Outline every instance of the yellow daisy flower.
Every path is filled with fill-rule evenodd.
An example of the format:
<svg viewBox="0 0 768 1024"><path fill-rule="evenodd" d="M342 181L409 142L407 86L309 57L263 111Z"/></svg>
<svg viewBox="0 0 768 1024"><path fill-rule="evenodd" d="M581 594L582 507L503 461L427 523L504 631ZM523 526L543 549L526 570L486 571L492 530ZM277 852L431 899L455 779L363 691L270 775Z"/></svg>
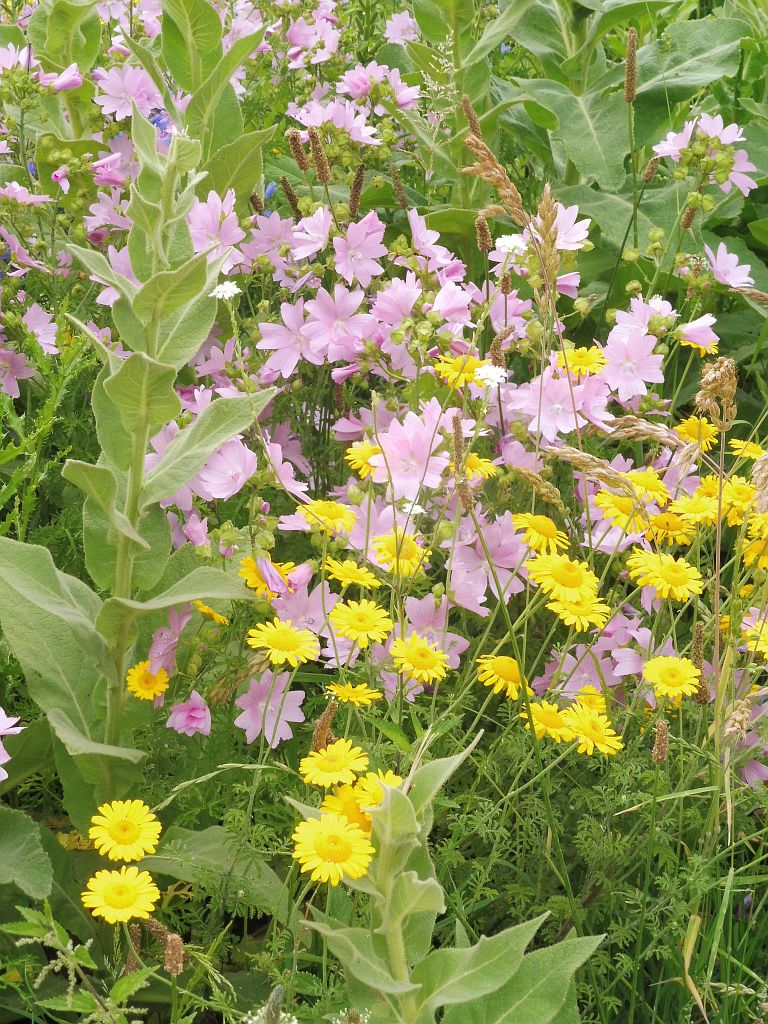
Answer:
<svg viewBox="0 0 768 1024"><path fill-rule="evenodd" d="M117 800L99 806L97 814L92 817L89 835L99 853L106 856L111 860L122 860L127 862L139 860L145 855L155 852L161 829L161 823L142 800Z"/></svg>
<svg viewBox="0 0 768 1024"><path fill-rule="evenodd" d="M700 671L689 658L670 656L658 656L645 662L642 673L643 679L652 684L656 697L668 697L678 702L682 696L691 696L697 692L701 675Z"/></svg>
<svg viewBox="0 0 768 1024"><path fill-rule="evenodd" d="M716 427L705 418L692 415L680 423L675 429L679 436L688 443L697 443L704 452L709 451L715 444L719 433Z"/></svg>
<svg viewBox="0 0 768 1024"><path fill-rule="evenodd" d="M611 524L627 533L640 533L647 527L647 516L643 507L638 504L638 500L628 495L620 494L615 494L606 490L599 490L594 499L594 504L603 511L604 516Z"/></svg>
<svg viewBox="0 0 768 1024"><path fill-rule="evenodd" d="M151 672L151 662L147 660L138 663L127 672L126 682L128 690L138 698L144 700L152 700L161 695L167 690L169 683L168 673L161 667L155 672Z"/></svg>
<svg viewBox="0 0 768 1024"><path fill-rule="evenodd" d="M670 505L668 511L678 516L687 523L698 525L712 526L717 522L718 506L717 497L700 493L695 493L691 495L685 495L674 500Z"/></svg>
<svg viewBox="0 0 768 1024"><path fill-rule="evenodd" d="M660 598L681 601L687 600L693 595L702 593L704 584L699 570L681 558L676 558L668 554L656 554L634 548L627 561L630 577L640 585L653 587Z"/></svg>
<svg viewBox="0 0 768 1024"><path fill-rule="evenodd" d="M592 685L584 685L577 693L575 698L578 703L591 708L601 713L606 713L606 701L604 693L596 687Z"/></svg>
<svg viewBox="0 0 768 1024"><path fill-rule="evenodd" d="M507 656L490 654L479 657L476 662L478 666L478 680L484 685L491 688L495 694L503 692L511 700L517 700L522 686L528 683L523 679L517 659ZM529 693L533 692L528 688Z"/></svg>
<svg viewBox="0 0 768 1024"><path fill-rule="evenodd" d="M580 631L588 630L592 627L603 628L611 613L609 606L603 602L595 595L583 595L575 601L557 600L548 603L546 607L557 615L569 627L574 627Z"/></svg>
<svg viewBox="0 0 768 1024"><path fill-rule="evenodd" d="M524 531L523 540L531 549L538 553L551 554L556 554L559 549L566 549L569 543L567 535L558 529L554 521L545 515L526 513L512 515L512 523L515 528Z"/></svg>
<svg viewBox="0 0 768 1024"><path fill-rule="evenodd" d="M272 600L278 596L278 592L271 589L268 583L254 558L246 555L240 562L239 576L243 578L248 587L255 590L258 595L264 597L268 600ZM271 567L283 581L288 589L291 590L288 578L289 574L297 568L294 562L274 563L267 554L265 558Z"/></svg>
<svg viewBox="0 0 768 1024"><path fill-rule="evenodd" d="M722 496L722 510L727 519L727 525L732 526L738 526L742 524L746 515L756 498L756 487L741 476L734 476L724 481Z"/></svg>
<svg viewBox="0 0 768 1024"><path fill-rule="evenodd" d="M390 770L383 771L380 769L375 772L369 772L359 778L354 785L355 796L361 809L372 809L378 807L384 799L385 791L384 787L397 788L403 783L403 778Z"/></svg>
<svg viewBox="0 0 768 1024"><path fill-rule="evenodd" d="M421 570L431 554L431 550L420 546L417 540L417 535L397 530L391 533L374 538L372 547L376 560L387 569L403 577L408 577Z"/></svg>
<svg viewBox="0 0 768 1024"><path fill-rule="evenodd" d="M557 365L563 371L567 371L572 375L576 377L600 373L606 364L606 358L603 351L596 345L567 349L564 354L561 350L557 356Z"/></svg>
<svg viewBox="0 0 768 1024"><path fill-rule="evenodd" d="M768 538L761 537L757 537L748 541L744 546L742 552L742 556L744 563L748 566L753 566L756 562L756 567L761 570L768 569Z"/></svg>
<svg viewBox="0 0 768 1024"><path fill-rule="evenodd" d="M344 784L325 796L321 804L321 810L337 815L343 815L350 824L356 824L365 834L370 833L372 825L371 815L362 810L359 804L355 788L349 784Z"/></svg>
<svg viewBox="0 0 768 1024"><path fill-rule="evenodd" d="M297 509L298 514L305 520L310 527L316 528L327 535L344 534L352 530L357 520L357 514L354 509L348 507L337 501L316 499L308 502Z"/></svg>
<svg viewBox="0 0 768 1024"><path fill-rule="evenodd" d="M334 683L327 686L327 691L333 698L342 703L349 703L356 707L366 707L381 699L383 695L381 691L370 688L366 684Z"/></svg>
<svg viewBox="0 0 768 1024"><path fill-rule="evenodd" d="M530 717L527 708L521 712L519 716L525 723L525 728L530 731L532 725L537 740L541 740L545 735L559 742L568 742L574 739L574 733L565 720L563 713L556 704L545 700L530 703Z"/></svg>
<svg viewBox="0 0 768 1024"><path fill-rule="evenodd" d="M292 836L295 846L292 856L300 863L302 873L309 873L312 881L329 883L333 886L339 885L344 876L355 879L365 876L375 851L364 831L356 824L350 823L344 815L324 813L318 818L308 819L300 823Z"/></svg>
<svg viewBox="0 0 768 1024"><path fill-rule="evenodd" d="M160 891L147 871L140 871L135 865L123 866L118 870L99 870L87 883L87 888L81 895L82 904L91 911L94 917L101 917L110 925L137 919L149 919L160 897Z"/></svg>
<svg viewBox="0 0 768 1024"><path fill-rule="evenodd" d="M320 649L319 641L311 631L294 628L290 620L282 621L277 617L270 623L263 623L248 631L246 642L252 649L265 649L272 664L282 664L286 663L295 668L302 664L313 660L318 656Z"/></svg>
<svg viewBox="0 0 768 1024"><path fill-rule="evenodd" d="M349 586L356 585L366 589L379 589L382 584L370 570L360 566L351 559L340 561L328 556L325 562L325 569L329 578L339 581L344 588Z"/></svg>
<svg viewBox="0 0 768 1024"><path fill-rule="evenodd" d="M585 563L572 560L564 555L556 554L554 555L539 555L526 563L529 577L540 586L544 593L549 594L556 600L574 601L585 600L596 596L599 580Z"/></svg>
<svg viewBox="0 0 768 1024"><path fill-rule="evenodd" d="M205 604L200 600L196 600L192 602L194 606L200 614L217 624L225 625L229 625L229 619L217 612L209 606Z"/></svg>
<svg viewBox="0 0 768 1024"><path fill-rule="evenodd" d="M740 457L752 460L756 460L766 454L765 450L755 442L738 439L730 439L728 443L731 450L734 454Z"/></svg>
<svg viewBox="0 0 768 1024"><path fill-rule="evenodd" d="M381 454L382 450L378 445L374 444L367 440L363 439L352 443L348 448L344 456L345 459L353 470L358 473L361 479L365 479L369 477L373 471L374 467L370 464L370 459L375 455Z"/></svg>
<svg viewBox="0 0 768 1024"><path fill-rule="evenodd" d="M448 658L445 652L416 633L412 633L408 638L395 640L392 644L390 653L398 672L421 683L429 683L443 679L446 675Z"/></svg>
<svg viewBox="0 0 768 1024"><path fill-rule="evenodd" d="M624 475L639 496L650 501L655 501L658 506L663 508L669 500L670 496L667 488L657 471L651 467L647 467L641 470L631 470Z"/></svg>
<svg viewBox="0 0 768 1024"><path fill-rule="evenodd" d="M453 357L442 354L435 366L435 370L439 377L452 388L459 388L475 382L475 375L477 370L484 365L482 361L467 354Z"/></svg>
<svg viewBox="0 0 768 1024"><path fill-rule="evenodd" d="M695 532L694 525L673 512L663 512L650 516L648 522L648 528L645 533L646 538L661 545L690 544L694 538Z"/></svg>
<svg viewBox="0 0 768 1024"><path fill-rule="evenodd" d="M613 755L623 748L623 743L621 739L613 729L607 716L587 705L576 702L563 712L563 719L565 723L572 731L575 738L579 743L578 752L591 756L595 751L608 755Z"/></svg>
<svg viewBox="0 0 768 1024"><path fill-rule="evenodd" d="M368 757L360 747L353 746L349 739L340 739L317 751L313 751L300 761L299 771L306 784L315 785L325 788L354 781L356 774L368 770Z"/></svg>
<svg viewBox="0 0 768 1024"><path fill-rule="evenodd" d="M378 643L384 641L393 628L393 622L385 610L372 601L365 599L360 601L338 602L329 614L330 624L339 636L354 641L363 649L371 642Z"/></svg>
<svg viewBox="0 0 768 1024"><path fill-rule="evenodd" d="M486 480L497 475L498 469L490 460L479 456L475 453L471 452L466 457L462 468L467 479L471 481L478 479ZM452 459L449 466L452 473L456 474L456 466Z"/></svg>

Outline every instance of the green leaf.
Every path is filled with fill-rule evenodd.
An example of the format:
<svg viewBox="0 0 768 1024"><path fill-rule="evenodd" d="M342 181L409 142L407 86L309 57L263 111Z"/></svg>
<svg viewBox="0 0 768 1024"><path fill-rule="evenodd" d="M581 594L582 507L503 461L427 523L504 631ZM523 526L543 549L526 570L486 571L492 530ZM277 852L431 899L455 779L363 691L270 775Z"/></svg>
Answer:
<svg viewBox="0 0 768 1024"><path fill-rule="evenodd" d="M312 908L316 917L326 919L305 922L308 926L323 936L329 949L340 961L345 970L364 984L380 992L394 995L417 992L419 986L409 982L402 982L393 978L386 963L374 949L371 933L362 928L345 928L335 921L320 914Z"/></svg>
<svg viewBox="0 0 768 1024"><path fill-rule="evenodd" d="M30 776L50 765L51 755L51 740L50 731L46 718L39 718L24 728L21 733L3 738L3 743L11 759L4 767L8 777L0 783L0 795L11 790Z"/></svg>
<svg viewBox="0 0 768 1024"><path fill-rule="evenodd" d="M558 944L527 954L518 970L506 984L484 998L473 1000L460 1008L452 1008L444 1017L444 1024L521 1024L552 1024L563 1007L571 991L572 979L576 971L588 958L602 941L602 936L568 939Z"/></svg>
<svg viewBox="0 0 768 1024"><path fill-rule="evenodd" d="M173 494L202 468L210 456L220 445L248 428L272 397L273 391L263 391L259 395L215 400L198 416L192 425L179 432L166 447L159 461L146 476L141 499L142 507L162 500Z"/></svg>
<svg viewBox="0 0 768 1024"><path fill-rule="evenodd" d="M441 1006L470 1003L497 990L514 975L522 963L525 950L546 916L546 915L510 928L491 938L481 937L477 944L466 948L445 948L432 951L412 971L412 980L422 985L420 997L422 1007L428 1007L430 1014Z"/></svg>
<svg viewBox="0 0 768 1024"><path fill-rule="evenodd" d="M221 261L209 265L207 253L200 253L173 270L159 272L152 276L140 289L134 299L132 307L136 316L146 324L151 318L158 322L165 320L210 287L209 282L211 278L215 281Z"/></svg>
<svg viewBox="0 0 768 1024"><path fill-rule="evenodd" d="M589 19L587 38L583 46L568 60L563 63L563 71L568 75L576 75L583 70L585 61L589 59L594 51L594 45L607 33L618 26L625 25L631 20L645 17L646 21L653 16L654 12L670 5L674 0L594 0L583 4L596 12L595 16Z"/></svg>
<svg viewBox="0 0 768 1024"><path fill-rule="evenodd" d="M260 44L263 37L263 30L236 40L204 81L194 93L185 113L185 121L189 134L203 142L205 155L207 156L211 153L210 140L212 122L220 100L230 82L232 75Z"/></svg>
<svg viewBox="0 0 768 1024"><path fill-rule="evenodd" d="M176 369L151 359L142 353L134 353L122 362L118 370L103 383L107 395L119 410L123 427L128 433L132 432L139 421L144 420L151 426L158 426L174 419L181 411L181 404L174 388Z"/></svg>
<svg viewBox="0 0 768 1024"><path fill-rule="evenodd" d="M750 233L761 245L768 247L768 218L760 218L755 220L750 221L747 226Z"/></svg>
<svg viewBox="0 0 768 1024"><path fill-rule="evenodd" d="M94 0L85 3L69 2L65 0L49 0L37 7L30 19L28 32L36 57L42 60L47 70L64 71L73 61L85 75L98 58L101 40L101 27Z"/></svg>
<svg viewBox="0 0 768 1024"><path fill-rule="evenodd" d="M74 992L70 995L53 996L46 999L39 1000L37 1004L40 1008L61 1012L77 1013L81 1015L81 1020L85 1016L91 1016L100 1010L99 1004L93 995L86 991L80 990Z"/></svg>
<svg viewBox="0 0 768 1024"><path fill-rule="evenodd" d="M445 905L443 889L435 878L420 879L415 871L404 871L397 876L386 904L383 909L381 925L374 930L382 934L393 928L399 928L405 919L417 913L429 913L435 915L445 912Z"/></svg>
<svg viewBox="0 0 768 1024"><path fill-rule="evenodd" d="M204 0L163 0L162 45L163 57L177 84L187 92L194 92L211 72L222 55L221 37L222 33L221 19L211 4Z"/></svg>
<svg viewBox="0 0 768 1024"><path fill-rule="evenodd" d="M477 734L471 744L460 753L451 757L436 759L419 766L411 775L408 792L415 814L419 817L429 808L434 798L440 791L450 777L470 754L481 738L482 732Z"/></svg>
<svg viewBox="0 0 768 1024"><path fill-rule="evenodd" d="M175 105L173 95L152 51L143 43L128 35L123 37L123 42L130 50L132 54L149 75L162 97L164 108L173 120L176 127L180 129L183 124L183 120Z"/></svg>
<svg viewBox="0 0 768 1024"><path fill-rule="evenodd" d="M50 895L53 885L53 875L51 863L41 843L39 829L35 822L23 812L0 805L0 885L12 883L32 899L42 899Z"/></svg>
<svg viewBox="0 0 768 1024"><path fill-rule="evenodd" d="M275 131L275 125L266 129L248 133L216 152L205 166L207 174L198 187L198 194L204 197L211 188L222 197L231 188L234 192L238 203L244 207L256 187L263 177L262 147L272 139Z"/></svg>
<svg viewBox="0 0 768 1024"><path fill-rule="evenodd" d="M148 545L133 527L125 515L116 508L118 485L113 472L107 466L89 464L76 460L67 460L62 470L62 477L75 485L96 503L105 514L114 528L120 533L141 547L148 549Z"/></svg>
<svg viewBox="0 0 768 1024"><path fill-rule="evenodd" d="M542 80L519 80L518 84L525 96L554 113L560 123L552 132L553 137L562 141L568 156L583 177L594 180L605 189L617 189L625 182L624 160L629 150L626 116L626 105L621 92L606 93L590 92L580 95L573 94L568 87L558 82Z"/></svg>
<svg viewBox="0 0 768 1024"><path fill-rule="evenodd" d="M707 17L699 20L672 23L667 26L661 39L641 48L638 53L638 101L660 102L664 105L687 99L702 87L736 74L739 64L741 39L750 33L745 22L735 19Z"/></svg>
<svg viewBox="0 0 768 1024"><path fill-rule="evenodd" d="M216 567L203 566L194 570L163 593L145 601L113 597L105 602L96 623L100 633L111 641L116 637L121 625L125 620L199 599L219 600L253 600L253 591L248 589L240 579Z"/></svg>
<svg viewBox="0 0 768 1024"><path fill-rule="evenodd" d="M158 338L157 357L160 361L180 369L197 353L209 334L215 320L218 302L207 293L197 297L181 308L177 313L161 324Z"/></svg>
<svg viewBox="0 0 768 1024"><path fill-rule="evenodd" d="M505 8L496 18L487 23L480 38L475 44L462 62L464 69L484 59L511 34L514 34L517 26L534 0L508 0Z"/></svg>
<svg viewBox="0 0 768 1024"><path fill-rule="evenodd" d="M110 285L115 288L122 297L132 302L137 288L124 276L112 270L111 266L102 254L93 250L71 244L66 247L69 252L78 259L89 272L103 283Z"/></svg>
<svg viewBox="0 0 768 1024"><path fill-rule="evenodd" d="M118 1005L123 1004L139 991L147 986L150 979L157 973L153 967L143 967L119 978L112 986L110 990L110 999Z"/></svg>
<svg viewBox="0 0 768 1024"><path fill-rule="evenodd" d="M115 797L122 795L140 778L141 772L130 770L141 763L147 756L145 752L134 748L104 744L87 736L75 726L65 712L59 709L53 709L47 714L51 728L75 763L85 782L92 786L99 787L106 782L105 761L124 762L120 767L129 769L122 788L122 793L115 791L111 795ZM113 782L116 775L123 773L117 772L112 774Z"/></svg>
<svg viewBox="0 0 768 1024"><path fill-rule="evenodd" d="M559 187L555 190L557 198L566 205L578 204L581 213L592 217L601 230L604 241L614 248L621 248L632 214L633 204L631 195L617 195L598 191L583 185ZM659 189L646 191L640 203L638 213L638 233L641 238L647 238L649 229L659 226L670 232L677 216L677 187L673 184Z"/></svg>
<svg viewBox="0 0 768 1024"><path fill-rule="evenodd" d="M445 39L450 30L450 24L440 3L433 0L413 0L413 13L421 33L429 43L440 43Z"/></svg>
<svg viewBox="0 0 768 1024"><path fill-rule="evenodd" d="M136 588L146 590L155 585L162 576L171 551L171 530L164 511L158 506L153 506L140 519L137 531L144 544L134 556L133 583ZM112 590L114 585L116 565L116 546L117 538L106 515L93 500L87 499L83 507L83 530L86 566L95 584L102 590Z"/></svg>

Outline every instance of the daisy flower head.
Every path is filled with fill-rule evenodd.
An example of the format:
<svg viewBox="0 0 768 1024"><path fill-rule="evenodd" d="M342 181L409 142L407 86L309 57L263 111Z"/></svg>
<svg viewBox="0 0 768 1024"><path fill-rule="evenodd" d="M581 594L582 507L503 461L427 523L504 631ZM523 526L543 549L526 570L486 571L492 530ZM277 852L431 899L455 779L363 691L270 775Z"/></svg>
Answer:
<svg viewBox="0 0 768 1024"><path fill-rule="evenodd" d="M624 494L617 494L601 489L594 498L595 505L602 511L605 518L614 526L627 533L639 533L647 526L647 519L644 508L635 497Z"/></svg>
<svg viewBox="0 0 768 1024"><path fill-rule="evenodd" d="M357 825L364 833L369 834L372 826L372 819L370 814L361 809L355 787L349 784L345 784L337 787L330 793L326 794L321 804L320 810L337 815L343 815L349 823Z"/></svg>
<svg viewBox="0 0 768 1024"><path fill-rule="evenodd" d="M445 678L448 655L435 644L429 642L413 632L408 638L395 640L392 644L390 652L397 672L421 683L431 683Z"/></svg>
<svg viewBox="0 0 768 1024"><path fill-rule="evenodd" d="M435 371L442 380L452 388L459 388L475 383L475 377L477 370L484 366L483 362L468 354L456 356L441 355L435 366Z"/></svg>
<svg viewBox="0 0 768 1024"><path fill-rule="evenodd" d="M338 636L355 641L361 649L367 647L370 642L379 643L383 642L392 630L394 625L387 612L371 600L364 599L360 601L338 602L329 614L329 621Z"/></svg>
<svg viewBox="0 0 768 1024"><path fill-rule="evenodd" d="M360 747L355 747L349 739L340 739L317 751L313 751L300 761L299 771L306 784L329 788L336 785L354 782L356 774L366 771L368 767L368 757Z"/></svg>
<svg viewBox="0 0 768 1024"><path fill-rule="evenodd" d="M282 621L276 617L273 622L260 624L248 632L246 642L252 649L264 649L267 653L269 660L272 664L288 664L293 668L317 658L320 650L319 642L312 631L294 628L290 620Z"/></svg>
<svg viewBox="0 0 768 1024"><path fill-rule="evenodd" d="M217 612L200 600L194 600L193 605L202 616L217 624L224 625L229 625L229 619Z"/></svg>
<svg viewBox="0 0 768 1024"><path fill-rule="evenodd" d="M332 813L321 813L320 817L304 820L298 826L292 836L295 846L292 856L299 862L301 873L309 873L312 881L328 883L336 887L345 876L354 879L362 877L367 871L375 851L368 837L358 824L349 822L345 816Z"/></svg>
<svg viewBox="0 0 768 1024"><path fill-rule="evenodd" d="M313 499L297 508L298 514L306 521L309 526L329 535L345 534L352 530L357 520L357 514L355 510L339 502L331 500Z"/></svg>
<svg viewBox="0 0 768 1024"><path fill-rule="evenodd" d="M525 723L525 728L530 731L532 727L537 740L541 740L546 736L558 742L568 742L574 739L574 734L571 728L566 722L564 715L556 703L543 700L537 702L531 702L528 708L522 711L519 716Z"/></svg>
<svg viewBox="0 0 768 1024"><path fill-rule="evenodd" d="M596 751L611 756L623 748L623 742L614 730L607 716L589 705L577 701L563 712L563 720L571 730L574 738L579 742L578 752L592 756Z"/></svg>
<svg viewBox="0 0 768 1024"><path fill-rule="evenodd" d="M361 809L367 810L377 808L382 802L385 795L385 787L398 788L403 782L403 778L390 770L383 771L380 769L375 772L369 772L359 778L354 787L355 796Z"/></svg>
<svg viewBox="0 0 768 1024"><path fill-rule="evenodd" d="M661 545L690 544L695 536L695 525L677 514L669 511L650 516L648 520L648 527L645 532L646 539Z"/></svg>
<svg viewBox="0 0 768 1024"><path fill-rule="evenodd" d="M691 596L702 593L704 584L700 571L683 559L665 553L657 554L634 548L627 561L630 577L641 586L652 586L659 597L665 600L687 601Z"/></svg>
<svg viewBox="0 0 768 1024"><path fill-rule="evenodd" d="M478 456L475 452L470 452L465 459L462 468L465 475L468 480L472 481L476 479L486 480L497 475L498 469L491 460ZM450 463L450 468L451 472L456 473L456 467L453 459Z"/></svg>
<svg viewBox="0 0 768 1024"><path fill-rule="evenodd" d="M583 595L575 601L561 600L555 600L548 603L546 607L557 615L565 625L583 631L593 628L603 629L611 613L611 608L595 595Z"/></svg>
<svg viewBox="0 0 768 1024"><path fill-rule="evenodd" d="M566 556L558 554L550 555L541 554L526 563L529 577L547 594L551 595L554 600L576 601L583 600L596 596L599 582L596 576L585 563L572 560Z"/></svg>
<svg viewBox="0 0 768 1024"><path fill-rule="evenodd" d="M738 526L742 524L757 496L756 487L741 476L733 476L725 481L722 492L722 510L729 526Z"/></svg>
<svg viewBox="0 0 768 1024"><path fill-rule="evenodd" d="M557 365L562 371L566 371L575 377L592 375L600 373L606 364L606 357L602 349L595 345L585 347L580 347L558 352L557 357Z"/></svg>
<svg viewBox="0 0 768 1024"><path fill-rule="evenodd" d="M135 865L123 866L118 870L101 870L88 880L86 889L81 895L82 904L91 911L93 916L102 918L109 924L116 924L136 919L148 919L160 898L160 893L150 874L144 870L140 871Z"/></svg>
<svg viewBox="0 0 768 1024"><path fill-rule="evenodd" d="M111 860L133 861L140 860L144 855L154 853L161 831L161 825L157 818L142 800L117 800L99 806L97 814L92 817L89 835L99 853L106 856Z"/></svg>
<svg viewBox="0 0 768 1024"><path fill-rule="evenodd" d="M718 429L704 417L699 417L692 415L673 428L685 442L698 444L705 453L715 446L718 435Z"/></svg>
<svg viewBox="0 0 768 1024"><path fill-rule="evenodd" d="M576 694L576 701L581 704L592 708L601 713L605 713L607 705L605 695L597 687L588 684L582 687Z"/></svg>
<svg viewBox="0 0 768 1024"><path fill-rule="evenodd" d="M718 502L717 497L697 492L692 495L684 495L674 500L669 506L668 512L677 516L685 522L694 525L712 526L716 523L718 514Z"/></svg>
<svg viewBox="0 0 768 1024"><path fill-rule="evenodd" d="M643 678L652 685L656 696L661 698L668 697L678 704L682 696L692 696L697 692L701 676L701 672L690 659L676 656L658 656L645 662L642 672Z"/></svg>
<svg viewBox="0 0 768 1024"><path fill-rule="evenodd" d="M624 475L639 497L649 501L653 501L662 509L670 499L669 491L656 470L650 467L639 470L631 470Z"/></svg>
<svg viewBox="0 0 768 1024"><path fill-rule="evenodd" d="M340 561L328 556L325 561L325 569L329 578L340 582L343 588L356 585L364 589L378 589L382 584L370 570L360 566L351 559Z"/></svg>
<svg viewBox="0 0 768 1024"><path fill-rule="evenodd" d="M351 704L355 707L367 707L384 696L381 691L370 688L367 684L333 683L327 687L328 694L341 703Z"/></svg>
<svg viewBox="0 0 768 1024"><path fill-rule="evenodd" d="M566 549L569 543L567 535L558 529L554 521L546 515L526 513L512 515L511 520L513 525L516 529L523 530L523 541L536 553L554 555L560 550Z"/></svg>
<svg viewBox="0 0 768 1024"><path fill-rule="evenodd" d="M738 457L756 461L766 453L762 447L753 441L748 441L740 439L730 439L728 443L730 450Z"/></svg>
<svg viewBox="0 0 768 1024"><path fill-rule="evenodd" d="M129 670L126 679L127 689L138 698L144 700L153 700L161 695L167 690L169 683L168 673L161 667L155 673L151 669L151 662L147 660L138 663Z"/></svg>
<svg viewBox="0 0 768 1024"><path fill-rule="evenodd" d="M478 681L484 685L491 688L495 694L503 692L511 700L517 700L522 686L528 684L523 678L517 659L507 656L490 654L479 657L476 662L478 669ZM529 694L533 692L528 688Z"/></svg>
<svg viewBox="0 0 768 1024"><path fill-rule="evenodd" d="M382 448L364 439L351 443L344 456L345 460L350 466L363 480L369 478L375 467L369 462L373 456L382 454Z"/></svg>
<svg viewBox="0 0 768 1024"><path fill-rule="evenodd" d="M251 556L246 556L241 560L239 574L249 588L255 590L258 595L272 601L281 594L292 590L289 581L289 574L295 570L296 566L293 562L275 563L267 555L262 558L256 559Z"/></svg>
<svg viewBox="0 0 768 1024"><path fill-rule="evenodd" d="M396 530L389 534L377 536L373 541L373 552L376 560L388 570L402 577L408 577L413 575L423 568L424 564L431 554L431 550L421 546L416 535L400 530Z"/></svg>

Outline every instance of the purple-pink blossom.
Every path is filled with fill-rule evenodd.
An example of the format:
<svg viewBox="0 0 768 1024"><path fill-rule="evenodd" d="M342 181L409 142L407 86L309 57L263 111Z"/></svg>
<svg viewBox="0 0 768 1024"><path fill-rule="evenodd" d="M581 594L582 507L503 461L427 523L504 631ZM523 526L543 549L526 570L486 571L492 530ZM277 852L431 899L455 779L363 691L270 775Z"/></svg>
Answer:
<svg viewBox="0 0 768 1024"><path fill-rule="evenodd" d="M306 719L301 707L306 695L301 690L292 691L288 690L290 674L286 672L275 676L270 670L260 677L251 679L248 690L235 701L236 706L244 710L235 720L234 724L245 731L246 743L253 743L260 734L273 749L282 741L291 739L293 735L291 724L302 722Z"/></svg>
<svg viewBox="0 0 768 1024"><path fill-rule="evenodd" d="M166 725L177 732L189 736L199 733L206 736L210 735L211 727L211 712L206 702L197 690L192 690L187 701L175 704L171 708Z"/></svg>
<svg viewBox="0 0 768 1024"><path fill-rule="evenodd" d="M131 116L133 102L144 117L149 115L153 108L162 106L162 100L156 87L147 72L141 68L125 64L121 66L115 66L106 71L100 70L94 73L94 78L97 82L97 94L94 102L101 107L104 115L112 114L115 120L119 121Z"/></svg>

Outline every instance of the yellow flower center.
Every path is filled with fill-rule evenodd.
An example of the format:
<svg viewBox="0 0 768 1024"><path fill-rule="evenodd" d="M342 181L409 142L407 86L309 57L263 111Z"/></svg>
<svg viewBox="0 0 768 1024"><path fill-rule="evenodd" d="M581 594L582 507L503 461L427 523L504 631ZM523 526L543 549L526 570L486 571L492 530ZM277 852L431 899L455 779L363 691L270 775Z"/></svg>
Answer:
<svg viewBox="0 0 768 1024"><path fill-rule="evenodd" d="M134 903L136 894L133 887L121 882L116 882L104 891L104 902L109 906L116 909L122 909L131 905Z"/></svg>
<svg viewBox="0 0 768 1024"><path fill-rule="evenodd" d="M111 824L109 828L109 833L113 839L123 845L128 845L137 841L141 836L141 831L137 824L127 819L124 819Z"/></svg>
<svg viewBox="0 0 768 1024"><path fill-rule="evenodd" d="M352 853L352 848L348 839L342 834L327 834L318 838L316 844L316 850L318 855L322 860L337 863L346 861Z"/></svg>
<svg viewBox="0 0 768 1024"><path fill-rule="evenodd" d="M548 539L552 539L556 537L557 533L557 527L555 523L546 516L538 515L532 515L530 522L531 528L542 537Z"/></svg>
<svg viewBox="0 0 768 1024"><path fill-rule="evenodd" d="M301 645L301 639L295 632L288 628L283 627L275 630L270 640L270 645L273 649L288 653L296 651Z"/></svg>
<svg viewBox="0 0 768 1024"><path fill-rule="evenodd" d="M517 664L514 659L506 656L496 656L491 662L489 667L493 673L505 682L509 682L518 683L520 678Z"/></svg>
<svg viewBox="0 0 768 1024"><path fill-rule="evenodd" d="M580 565L567 562L558 566L554 571L552 576L556 583L564 587L571 588L576 588L580 587L584 580L584 572Z"/></svg>
<svg viewBox="0 0 768 1024"><path fill-rule="evenodd" d="M659 575L668 584L675 587L688 584L688 575L685 566L678 563L662 565L659 569Z"/></svg>

